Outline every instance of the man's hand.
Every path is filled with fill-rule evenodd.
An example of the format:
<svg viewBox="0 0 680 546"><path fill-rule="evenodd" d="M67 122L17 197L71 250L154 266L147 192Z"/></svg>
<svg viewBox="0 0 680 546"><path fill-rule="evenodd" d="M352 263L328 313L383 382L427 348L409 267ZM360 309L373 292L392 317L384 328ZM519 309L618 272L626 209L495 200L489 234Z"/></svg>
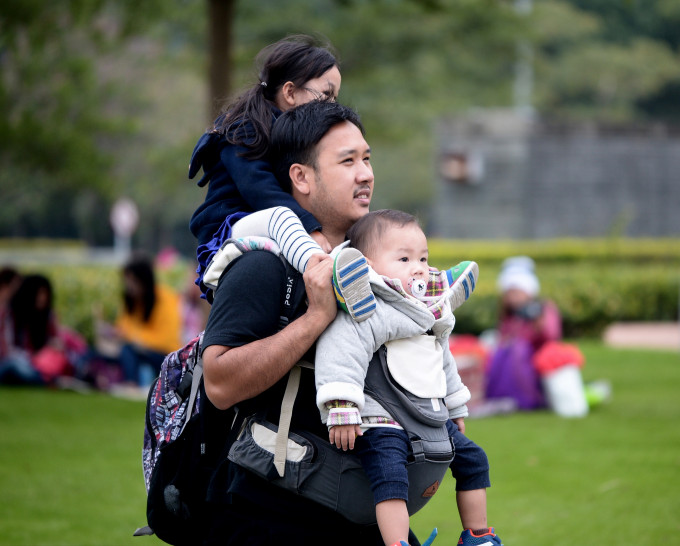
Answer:
<svg viewBox="0 0 680 546"><path fill-rule="evenodd" d="M329 438L331 443L335 444L337 448L341 448L345 451L354 449L355 442L355 438L363 434L359 425L338 425L332 427L329 432Z"/></svg>
<svg viewBox="0 0 680 546"><path fill-rule="evenodd" d="M333 266L333 260L329 255L323 254L314 254L310 258L303 277L308 301L308 309L306 314L315 316L324 329L334 319L337 313L337 304L331 282Z"/></svg>
<svg viewBox="0 0 680 546"><path fill-rule="evenodd" d="M325 236L324 236L322 232L318 231L313 231L310 235L313 240L320 246L323 251L327 253L331 253L332 247Z"/></svg>

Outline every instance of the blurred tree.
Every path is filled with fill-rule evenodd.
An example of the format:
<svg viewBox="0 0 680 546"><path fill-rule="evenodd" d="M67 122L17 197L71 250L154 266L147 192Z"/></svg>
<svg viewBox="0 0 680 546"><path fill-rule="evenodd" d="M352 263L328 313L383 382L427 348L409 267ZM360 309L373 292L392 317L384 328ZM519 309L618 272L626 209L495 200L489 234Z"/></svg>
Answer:
<svg viewBox="0 0 680 546"><path fill-rule="evenodd" d="M544 0L536 2L532 18L533 37L536 49L536 108L547 116L568 119L590 119L621 122L652 118L680 121L680 4L674 0L647 0L643 3L635 0L575 0L561 1ZM658 108L662 104L675 104L673 109Z"/></svg>
<svg viewBox="0 0 680 546"><path fill-rule="evenodd" d="M533 0L531 13L523 17L508 0L248 0L178 0L65 0L61 2L5 0L0 15L0 184L0 235L76 236L98 244L111 241L107 208L113 199L123 194L136 200L143 215L134 243L152 250L172 243L191 255L194 242L187 228L188 218L205 194L186 178L186 168L194 143L229 97L257 80L252 61L260 48L290 33L316 33L326 37L338 50L343 76L341 101L357 109L367 127L378 183L374 206L425 212L430 201L436 152L433 124L440 118L475 107L512 107L518 42L532 47L534 63L533 105L540 115L568 119L640 120L647 117L665 119L673 103L678 112L680 7L677 0Z"/></svg>
<svg viewBox="0 0 680 546"><path fill-rule="evenodd" d="M9 0L4 2L0 18L0 112L0 159L5 166L0 173L0 184L3 189L3 210L8 213L0 215L0 233L22 236L47 233L52 236L72 236L74 231L86 240L96 236L100 223L92 220L99 218L113 187L109 171L114 158L102 148L100 140L110 135L129 134L133 128L132 120L107 116L107 98L116 95L116 82L100 80L97 73L97 60L116 46L122 38L141 30L150 15L158 12L165 2L158 0L108 2L100 0L75 0L59 2Z"/></svg>
<svg viewBox="0 0 680 546"><path fill-rule="evenodd" d="M221 100L228 95L231 89L232 65L232 32L236 0L207 0L210 50L209 74L210 92L209 113L208 111L209 122L213 121L219 113Z"/></svg>

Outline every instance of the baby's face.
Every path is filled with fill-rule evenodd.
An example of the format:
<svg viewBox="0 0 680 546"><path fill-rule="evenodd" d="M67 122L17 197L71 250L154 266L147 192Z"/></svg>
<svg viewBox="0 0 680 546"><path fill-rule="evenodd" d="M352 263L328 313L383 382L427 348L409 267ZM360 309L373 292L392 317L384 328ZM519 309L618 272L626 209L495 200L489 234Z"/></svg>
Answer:
<svg viewBox="0 0 680 546"><path fill-rule="evenodd" d="M373 256L367 256L368 261L372 268L379 274L394 279L399 279L407 293L412 294L411 288L414 281L421 280L427 282L429 269L427 240L422 230L415 224L408 224L402 227L391 227L384 232L377 246Z"/></svg>

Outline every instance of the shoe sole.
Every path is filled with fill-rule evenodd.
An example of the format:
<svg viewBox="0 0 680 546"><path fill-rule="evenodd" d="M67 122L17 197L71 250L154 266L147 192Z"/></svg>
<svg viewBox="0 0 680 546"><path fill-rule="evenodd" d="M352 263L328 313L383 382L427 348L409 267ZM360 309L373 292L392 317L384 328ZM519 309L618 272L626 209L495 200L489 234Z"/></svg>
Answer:
<svg viewBox="0 0 680 546"><path fill-rule="evenodd" d="M359 322L368 318L372 315L376 307L375 298L371 290L368 278L368 265L365 257L357 249L350 248L341 250L334 262L333 273L333 282L336 298L342 308L352 316L355 321Z"/></svg>
<svg viewBox="0 0 680 546"><path fill-rule="evenodd" d="M452 308L455 309L464 303L470 296L476 287L476 279L478 278L479 272L478 264L475 262L470 262L463 271L454 281L449 271L447 271L448 280L450 284L450 288L455 290L456 285L460 285L463 289L464 299L456 298L452 303Z"/></svg>

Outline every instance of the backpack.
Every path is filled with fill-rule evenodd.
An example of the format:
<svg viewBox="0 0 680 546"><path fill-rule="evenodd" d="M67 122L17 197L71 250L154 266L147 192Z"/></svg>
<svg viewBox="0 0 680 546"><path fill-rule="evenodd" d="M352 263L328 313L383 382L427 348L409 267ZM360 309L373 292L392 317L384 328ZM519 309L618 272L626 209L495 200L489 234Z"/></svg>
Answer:
<svg viewBox="0 0 680 546"><path fill-rule="evenodd" d="M162 364L159 376L151 386L147 401L142 459L147 498L147 526L136 530L134 536L156 534L162 541L177 545L199 543L201 535L201 520L208 484L227 441L229 430L221 431L217 434L212 430L208 436L204 432L205 412L203 408L205 397L201 351L203 337L203 332L184 347L167 355ZM305 296L304 284L300 282L301 274L281 258L286 267L286 283L281 304L280 329L286 326L293 318ZM233 422L234 409L229 409L233 416L226 416L225 422Z"/></svg>

